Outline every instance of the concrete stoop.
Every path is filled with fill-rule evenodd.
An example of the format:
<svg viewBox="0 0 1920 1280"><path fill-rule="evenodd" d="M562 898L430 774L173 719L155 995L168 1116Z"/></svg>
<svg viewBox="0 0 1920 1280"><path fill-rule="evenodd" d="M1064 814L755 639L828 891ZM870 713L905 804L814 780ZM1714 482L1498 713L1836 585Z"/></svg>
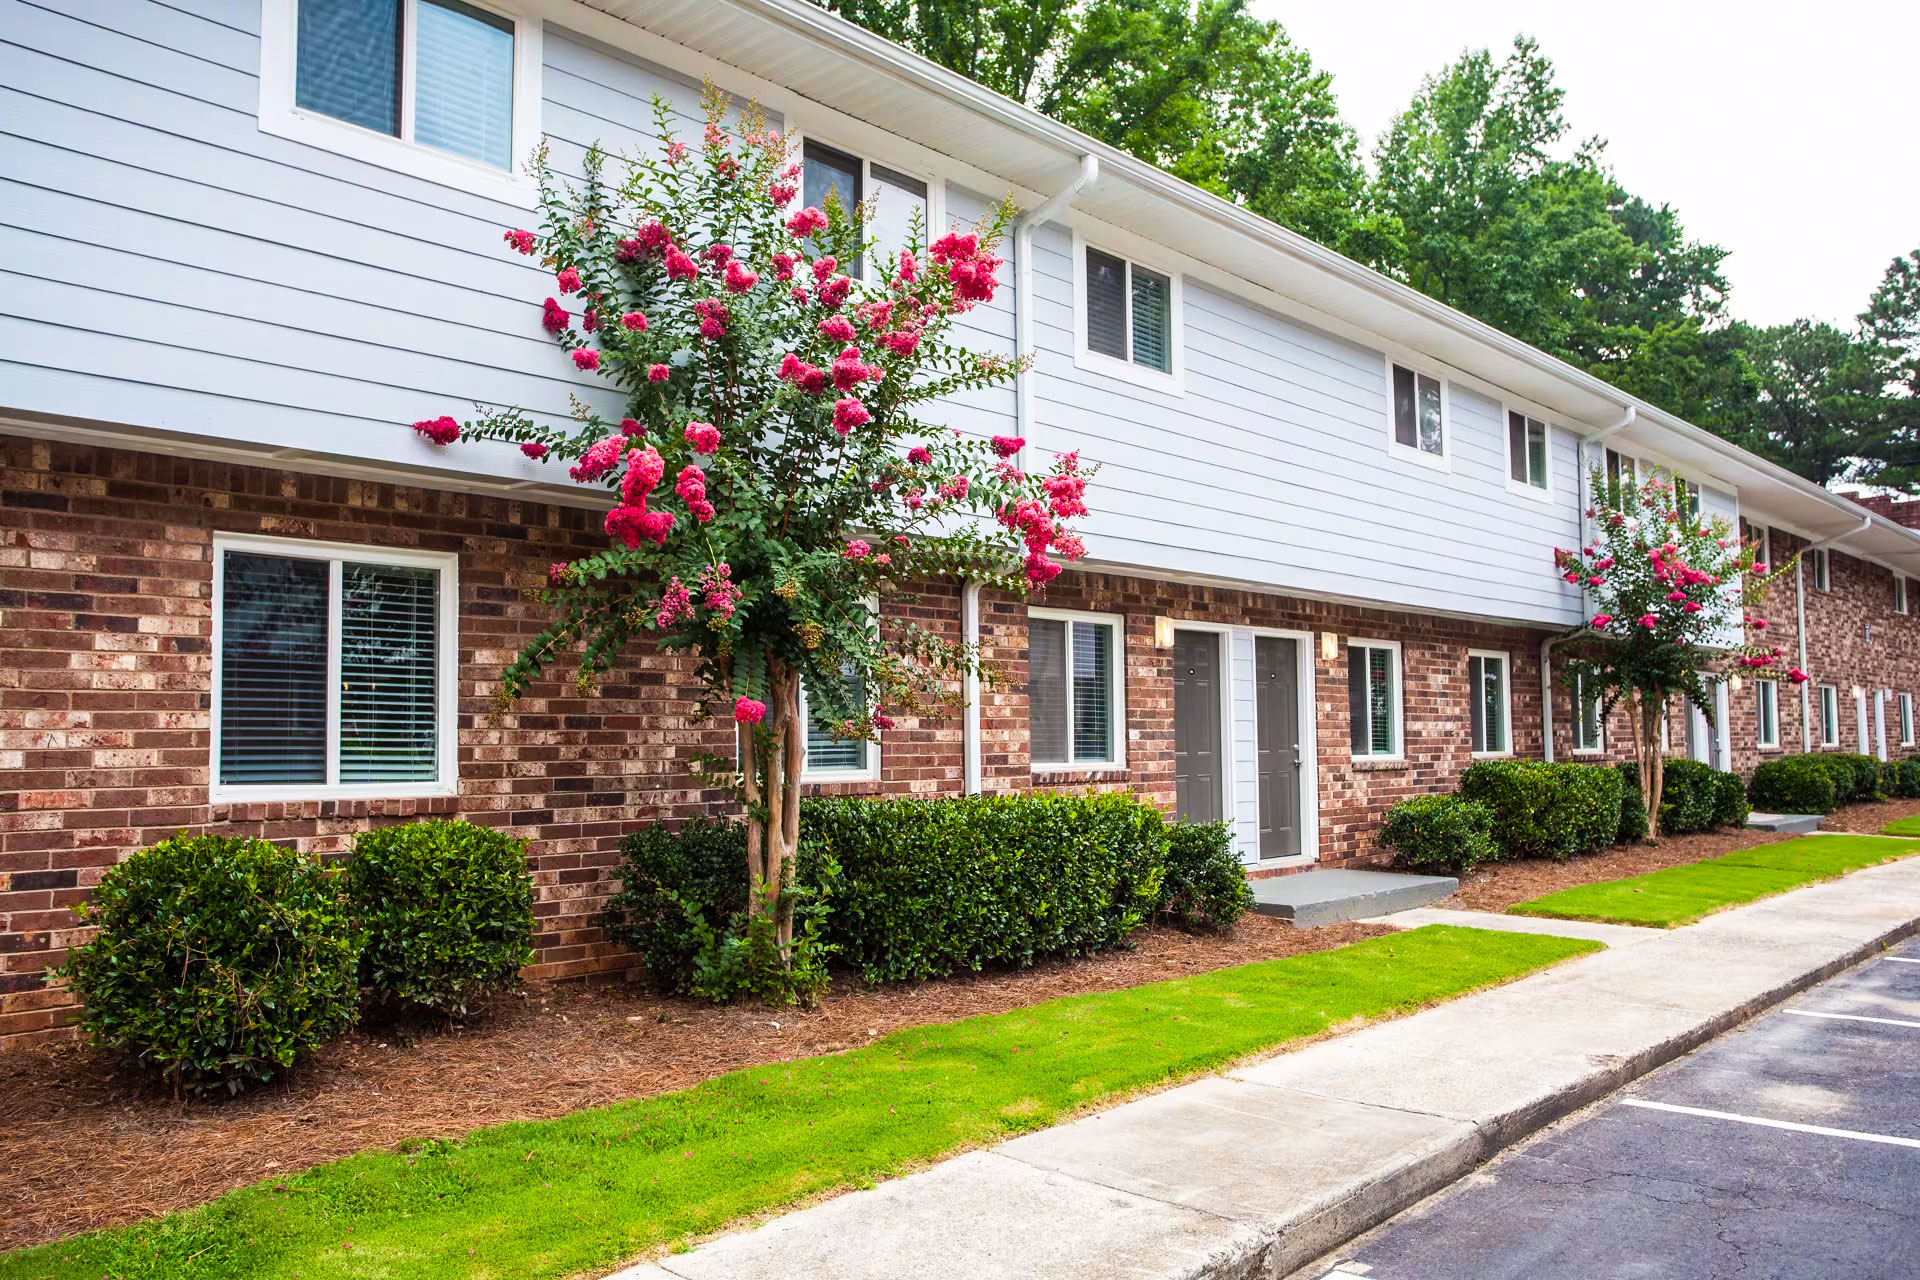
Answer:
<svg viewBox="0 0 1920 1280"><path fill-rule="evenodd" d="M1459 887L1457 878L1354 869L1317 869L1298 873L1250 880L1257 913L1277 917L1304 928L1367 918L1426 906L1451 895Z"/></svg>
<svg viewBox="0 0 1920 1280"><path fill-rule="evenodd" d="M1502 1149L1906 935L1920 926L1920 857L1816 885L1575 960L1508 985L1324 1041L967 1155L618 1274L621 1280L770 1280L812 1275L847 1280L1106 1280L1277 1280L1464 1175Z"/></svg>
<svg viewBox="0 0 1920 1280"><path fill-rule="evenodd" d="M1751 812L1745 825L1751 828L1786 834L1806 834L1819 831L1824 821L1823 815L1779 814Z"/></svg>

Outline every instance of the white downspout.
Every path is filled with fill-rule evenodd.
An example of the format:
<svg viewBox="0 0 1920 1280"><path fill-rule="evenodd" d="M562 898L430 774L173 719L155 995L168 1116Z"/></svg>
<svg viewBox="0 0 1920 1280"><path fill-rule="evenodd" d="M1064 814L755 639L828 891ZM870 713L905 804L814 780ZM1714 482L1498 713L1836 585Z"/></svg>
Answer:
<svg viewBox="0 0 1920 1280"><path fill-rule="evenodd" d="M1015 273L1014 306L1016 359L1030 356L1034 348L1032 335L1033 293L1032 235L1035 228L1060 213L1082 192L1099 180L1099 164L1097 156L1087 152L1080 157L1080 169L1077 178L1036 208L1019 214L1013 225ZM963 778L966 794L979 794L982 789L981 730L978 677L970 674L965 681L965 705L962 716ZM1032 436L1034 386L1032 370L1022 369L1015 379L1016 412L1015 435L1025 441ZM962 587L962 639L977 646L979 634L979 583L965 580ZM1024 464L1024 448L1019 462Z"/></svg>
<svg viewBox="0 0 1920 1280"><path fill-rule="evenodd" d="M1586 510L1589 504L1587 454L1589 447L1601 443L1629 427L1637 418L1637 408L1629 404L1619 421L1577 442L1576 449L1576 523L1579 546L1585 546L1587 538ZM1555 760L1554 736L1553 683L1551 668L1551 652L1562 636L1554 635L1542 640L1540 650L1543 744L1543 759L1550 764ZM1586 587L1581 588L1583 617L1586 611Z"/></svg>
<svg viewBox="0 0 1920 1280"><path fill-rule="evenodd" d="M1872 518L1869 514L1857 528L1809 543L1796 560L1796 628L1798 640L1798 668L1805 673L1807 668L1807 641L1804 580L1806 557L1813 552L1865 531L1872 526ZM1800 691L1802 708L1803 754L1811 753L1813 749L1811 726L1811 680L1801 682Z"/></svg>

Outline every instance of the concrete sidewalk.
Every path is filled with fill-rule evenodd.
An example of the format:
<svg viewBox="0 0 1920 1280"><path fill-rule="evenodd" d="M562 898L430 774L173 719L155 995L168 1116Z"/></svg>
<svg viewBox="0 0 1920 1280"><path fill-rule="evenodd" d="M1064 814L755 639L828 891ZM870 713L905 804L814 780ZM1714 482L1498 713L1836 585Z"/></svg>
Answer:
<svg viewBox="0 0 1920 1280"><path fill-rule="evenodd" d="M753 1280L815 1275L843 1280L1095 1278L1279 1278L1463 1175L1493 1153L1920 927L1920 857L1785 894L1672 931L1635 931L1633 944L1585 956L1520 981L1173 1089L775 1219L764 1226L619 1273L620 1280Z"/></svg>

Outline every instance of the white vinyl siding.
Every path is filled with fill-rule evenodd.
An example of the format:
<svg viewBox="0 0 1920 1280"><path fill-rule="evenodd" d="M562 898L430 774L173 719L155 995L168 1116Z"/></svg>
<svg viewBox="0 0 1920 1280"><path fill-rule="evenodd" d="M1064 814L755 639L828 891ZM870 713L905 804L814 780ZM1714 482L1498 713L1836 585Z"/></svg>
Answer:
<svg viewBox="0 0 1920 1280"><path fill-rule="evenodd" d="M1125 723L1123 684L1123 622L1118 617L1029 610L1029 676L1030 756L1034 770L1117 768L1125 762L1122 741Z"/></svg>
<svg viewBox="0 0 1920 1280"><path fill-rule="evenodd" d="M1548 496L1551 488L1550 433L1547 423L1510 409L1507 414L1508 432L1508 479L1512 488L1535 495Z"/></svg>
<svg viewBox="0 0 1920 1280"><path fill-rule="evenodd" d="M1402 750L1402 726L1400 650L1396 643L1352 639L1349 643L1349 689L1352 753L1355 758L1399 758Z"/></svg>
<svg viewBox="0 0 1920 1280"><path fill-rule="evenodd" d="M1477 755L1503 755L1511 753L1509 714L1509 662L1506 654L1474 652L1468 657L1469 718L1472 752Z"/></svg>
<svg viewBox="0 0 1920 1280"><path fill-rule="evenodd" d="M1433 464L1445 463L1447 455L1446 385L1442 377L1393 362L1390 366L1389 413L1392 446L1395 450Z"/></svg>
<svg viewBox="0 0 1920 1280"><path fill-rule="evenodd" d="M1598 698L1589 694L1586 687L1584 674L1576 674L1573 689L1573 750L1580 753L1604 751L1604 729L1599 712L1600 702Z"/></svg>
<svg viewBox="0 0 1920 1280"><path fill-rule="evenodd" d="M1834 686L1823 685L1818 688L1819 740L1823 747L1834 747L1839 745L1839 732L1837 690Z"/></svg>
<svg viewBox="0 0 1920 1280"><path fill-rule="evenodd" d="M457 671L457 562L454 555L222 535L215 542L211 792L214 801L434 796L455 792L455 683Z"/></svg>
<svg viewBox="0 0 1920 1280"><path fill-rule="evenodd" d="M1764 748L1777 748L1779 740L1777 681L1761 680L1756 682L1757 708L1756 712L1757 746Z"/></svg>

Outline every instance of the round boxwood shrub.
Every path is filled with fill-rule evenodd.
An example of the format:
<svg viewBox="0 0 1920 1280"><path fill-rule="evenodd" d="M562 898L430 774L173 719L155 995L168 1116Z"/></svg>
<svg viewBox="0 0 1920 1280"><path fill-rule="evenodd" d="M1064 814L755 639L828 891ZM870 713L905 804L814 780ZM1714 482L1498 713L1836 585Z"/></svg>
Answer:
<svg viewBox="0 0 1920 1280"><path fill-rule="evenodd" d="M1711 766L1695 760L1681 758L1665 760L1660 806L1661 832L1667 836L1707 831L1714 825L1719 775Z"/></svg>
<svg viewBox="0 0 1920 1280"><path fill-rule="evenodd" d="M1503 856L1563 858L1605 847L1614 841L1620 824L1622 785L1620 774L1607 766L1510 760L1485 760L1474 764L1462 774L1460 796L1486 805L1493 815L1492 835Z"/></svg>
<svg viewBox="0 0 1920 1280"><path fill-rule="evenodd" d="M1187 930L1225 931L1253 906L1253 895L1240 861L1233 848L1231 829L1225 821L1209 823L1176 822L1167 825L1168 844L1157 914Z"/></svg>
<svg viewBox="0 0 1920 1280"><path fill-rule="evenodd" d="M298 1055L344 1032L353 1024L358 1003L357 947L339 874L290 849L252 838L181 835L135 853L107 873L79 914L101 932L73 951L60 971L84 1000L80 1023L92 1043L160 1075L179 1091L240 1090L249 1080L265 1081L291 1065Z"/></svg>
<svg viewBox="0 0 1920 1280"><path fill-rule="evenodd" d="M1744 826L1751 811L1747 796L1746 783L1737 772L1716 772L1714 780L1714 806L1713 821L1716 826Z"/></svg>
<svg viewBox="0 0 1920 1280"><path fill-rule="evenodd" d="M601 922L611 938L640 953L645 962L649 981L662 994L689 994L697 978L696 961L708 939L726 930L731 920L746 911L748 884L746 830L742 823L693 818L684 823L677 832L657 822L632 833L621 841L620 890L608 900Z"/></svg>
<svg viewBox="0 0 1920 1280"><path fill-rule="evenodd" d="M1839 804L1838 794L1832 770L1820 763L1822 756L1793 755L1765 761L1756 768L1748 791L1754 808L1764 812L1788 814L1824 814L1832 812Z"/></svg>
<svg viewBox="0 0 1920 1280"><path fill-rule="evenodd" d="M1382 845L1395 851L1395 865L1409 870L1466 872L1499 856L1492 835L1493 813L1486 805L1453 795L1429 794L1399 802L1388 812L1379 837Z"/></svg>
<svg viewBox="0 0 1920 1280"><path fill-rule="evenodd" d="M1892 780L1889 789L1891 794L1904 798L1920 798L1920 755L1897 762L1891 763L1888 767Z"/></svg>
<svg viewBox="0 0 1920 1280"><path fill-rule="evenodd" d="M426 1010L447 1018L468 1013L482 996L516 987L520 969L533 961L533 884L526 868L525 845L495 830L466 822L431 820L368 830L357 836L345 876L349 897L362 936L359 979L371 1000L401 1010Z"/></svg>

